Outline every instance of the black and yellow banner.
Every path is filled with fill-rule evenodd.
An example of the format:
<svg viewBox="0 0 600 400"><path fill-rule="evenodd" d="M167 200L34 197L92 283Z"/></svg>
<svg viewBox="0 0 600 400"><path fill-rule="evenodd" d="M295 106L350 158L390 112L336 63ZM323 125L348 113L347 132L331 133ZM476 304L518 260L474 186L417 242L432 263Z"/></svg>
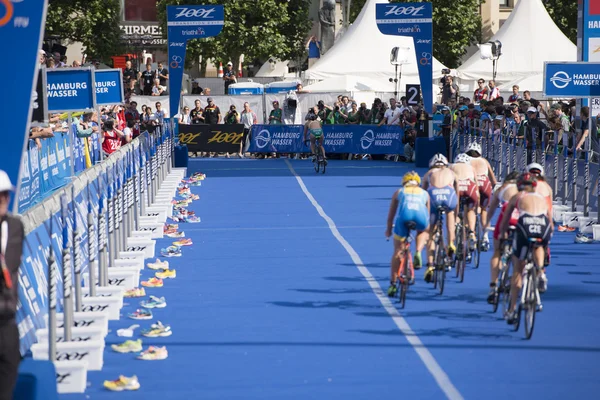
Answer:
<svg viewBox="0 0 600 400"><path fill-rule="evenodd" d="M207 152L230 153L238 153L240 149L240 145L243 135L244 125L240 124L224 125L226 124L204 125L185 125L181 124L178 126L179 132L179 143L187 145L189 152Z"/></svg>

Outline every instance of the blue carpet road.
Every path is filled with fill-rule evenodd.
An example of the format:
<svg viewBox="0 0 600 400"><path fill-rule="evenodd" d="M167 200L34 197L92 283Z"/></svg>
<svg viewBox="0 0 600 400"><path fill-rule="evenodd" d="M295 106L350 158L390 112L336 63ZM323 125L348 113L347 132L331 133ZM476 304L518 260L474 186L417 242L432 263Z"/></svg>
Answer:
<svg viewBox="0 0 600 400"><path fill-rule="evenodd" d="M126 299L122 320L111 322L103 371L88 373L89 387L85 395L63 395L60 399L304 399L363 399L399 397L413 399L597 399L599 391L600 323L600 245L574 245L574 233L555 233L552 245L552 265L548 270L549 290L543 297L544 311L538 315L532 341L524 340L523 328L516 334L486 302L491 251L483 254L480 269L468 268L462 285L452 275L442 297L422 281L423 270L417 272L418 282L409 292L405 311L376 294L380 288L387 289L392 245L383 238L390 198L410 166L397 163L369 161L331 161L325 175L316 174L307 160L191 160L188 174L198 171L208 174L202 186L191 189L201 197L190 206L203 220L198 224L179 224L195 245L183 248L183 257L168 259L178 276L165 282L164 288L146 289L147 293L166 297L168 307L154 311L155 319L172 326L172 337L143 340L146 345L167 345L170 357L163 361L138 361L134 355L113 353L109 345L123 341L114 332L135 322L125 316L138 307L139 299ZM104 379L115 379L120 375L138 375L142 388L136 392L112 393L102 388ZM157 249L166 247L173 239L158 240ZM142 275L148 279L153 271L145 269ZM153 321L140 321L143 328Z"/></svg>

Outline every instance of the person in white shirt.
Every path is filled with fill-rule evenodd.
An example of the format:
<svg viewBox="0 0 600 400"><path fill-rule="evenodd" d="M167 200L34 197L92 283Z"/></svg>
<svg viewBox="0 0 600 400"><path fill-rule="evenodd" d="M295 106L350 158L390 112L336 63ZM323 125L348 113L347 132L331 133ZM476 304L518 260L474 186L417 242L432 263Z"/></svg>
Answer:
<svg viewBox="0 0 600 400"><path fill-rule="evenodd" d="M397 106L396 99L392 98L390 100L390 108L386 110L384 116L383 120L379 123L379 127L385 123L388 125L400 125L402 115L401 111Z"/></svg>
<svg viewBox="0 0 600 400"><path fill-rule="evenodd" d="M187 125L191 124L191 120L189 107L185 106L183 109L181 114L179 114L179 119L178 117L179 123L179 124L183 124Z"/></svg>
<svg viewBox="0 0 600 400"><path fill-rule="evenodd" d="M248 138L252 125L259 123L256 114L252 111L248 102L244 102L244 109L241 114L240 119L240 123L244 125L243 137L240 143L240 148L239 157L242 158L244 157L244 149L248 147L247 143L249 144Z"/></svg>

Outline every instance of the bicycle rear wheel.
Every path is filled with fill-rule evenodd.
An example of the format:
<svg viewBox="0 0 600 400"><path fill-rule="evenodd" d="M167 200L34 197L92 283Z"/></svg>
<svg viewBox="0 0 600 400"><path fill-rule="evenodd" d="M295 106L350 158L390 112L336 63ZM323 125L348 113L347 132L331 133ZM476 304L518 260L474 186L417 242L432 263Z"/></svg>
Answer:
<svg viewBox="0 0 600 400"><path fill-rule="evenodd" d="M326 168L326 164L324 158L321 158L322 162L321 160L322 164L322 174L325 174Z"/></svg>
<svg viewBox="0 0 600 400"><path fill-rule="evenodd" d="M435 262L435 269L434 274L436 283L437 283L440 295L443 294L444 287L445 273L445 257L443 243L443 239L440 235L440 239L437 244Z"/></svg>
<svg viewBox="0 0 600 400"><path fill-rule="evenodd" d="M479 268L481 253L482 237L483 235L481 231L482 230L481 223L481 219L480 215L476 215L476 227L475 231L476 237L476 247L474 256L475 258L474 268Z"/></svg>
<svg viewBox="0 0 600 400"><path fill-rule="evenodd" d="M526 339L530 339L534 330L537 301L536 296L537 280L537 276L536 271L534 266L528 273L528 281L526 291L525 302L525 335Z"/></svg>
<svg viewBox="0 0 600 400"><path fill-rule="evenodd" d="M400 298L401 308L403 309L405 308L406 296L410 282L412 278L412 267L410 259L410 254L409 256L410 249L405 251L404 258L404 263L403 280L401 281L400 294Z"/></svg>

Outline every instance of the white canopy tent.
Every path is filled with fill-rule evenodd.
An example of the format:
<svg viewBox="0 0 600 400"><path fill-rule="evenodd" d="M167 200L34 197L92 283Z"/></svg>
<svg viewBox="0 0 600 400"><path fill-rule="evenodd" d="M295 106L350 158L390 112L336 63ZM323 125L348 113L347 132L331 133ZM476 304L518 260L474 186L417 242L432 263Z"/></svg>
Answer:
<svg viewBox="0 0 600 400"><path fill-rule="evenodd" d="M260 78L272 77L281 78L295 78L295 73L289 73L288 65L290 61L283 61L273 58L269 58L261 67L256 74L255 77Z"/></svg>
<svg viewBox="0 0 600 400"><path fill-rule="evenodd" d="M390 63L390 54L393 47L400 47L407 62L397 69L401 72L400 83L400 91L404 92L406 84L418 84L419 80L416 55L414 49L414 40L410 37L386 35L380 32L376 23L376 4L389 2L385 0L368 0L355 21L346 32L322 58L306 71L304 77L307 85L320 80L346 75L369 78L377 81L389 91L394 92L394 84L388 80L395 77L395 66ZM435 59L433 59L434 97L439 91L438 82L442 75L440 71L446 67Z"/></svg>
<svg viewBox="0 0 600 400"><path fill-rule="evenodd" d="M304 90L311 92L349 92L362 91L385 92L393 92L394 88L394 84L389 82L385 82L367 77L348 75L331 77L304 87Z"/></svg>
<svg viewBox="0 0 600 400"><path fill-rule="evenodd" d="M521 91L528 90L540 93L543 89L543 73L545 61L577 61L577 47L563 33L556 25L549 15L541 0L521 0L517 5L499 31L489 41L500 41L502 45L502 54L497 62L497 70L496 83L506 94L512 84L519 84ZM481 59L481 52L477 51L457 70L461 89L471 91L475 90L477 79L491 80L493 76L493 64L491 59Z"/></svg>

